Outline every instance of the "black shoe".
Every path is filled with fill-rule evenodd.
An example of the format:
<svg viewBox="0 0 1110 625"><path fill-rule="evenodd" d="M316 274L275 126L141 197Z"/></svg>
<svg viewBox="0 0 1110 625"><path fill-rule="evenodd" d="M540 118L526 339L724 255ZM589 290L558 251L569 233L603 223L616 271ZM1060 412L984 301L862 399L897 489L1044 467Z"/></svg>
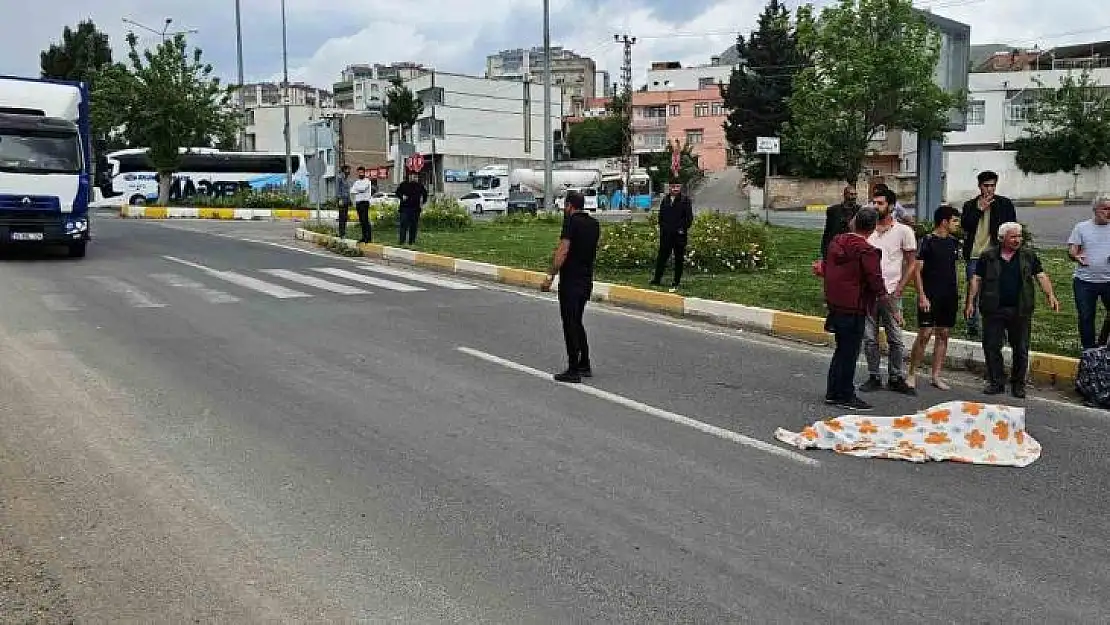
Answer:
<svg viewBox="0 0 1110 625"><path fill-rule="evenodd" d="M838 400L834 402L834 406L848 410L864 412L872 410L873 406L857 396L856 396L848 400Z"/></svg>
<svg viewBox="0 0 1110 625"><path fill-rule="evenodd" d="M862 392L873 392L882 389L882 383L880 378L876 376L872 376L863 384L858 389Z"/></svg>
<svg viewBox="0 0 1110 625"><path fill-rule="evenodd" d="M581 375L575 370L569 369L565 371L554 375L555 381L567 383L580 383L582 380Z"/></svg>
<svg viewBox="0 0 1110 625"><path fill-rule="evenodd" d="M993 384L989 384L984 388L983 393L987 395L997 395L1002 394L1005 390L1004 386L1000 385Z"/></svg>
<svg viewBox="0 0 1110 625"><path fill-rule="evenodd" d="M1015 398L1022 399L1026 399L1026 391L1023 384L1011 384L1011 393Z"/></svg>
<svg viewBox="0 0 1110 625"><path fill-rule="evenodd" d="M917 393L915 388L909 386L904 379L900 378L892 379L888 382L888 389L894 392L912 396L916 396Z"/></svg>
<svg viewBox="0 0 1110 625"><path fill-rule="evenodd" d="M577 367L577 372L581 377L586 378L591 378L593 377L591 365L587 364L586 365Z"/></svg>

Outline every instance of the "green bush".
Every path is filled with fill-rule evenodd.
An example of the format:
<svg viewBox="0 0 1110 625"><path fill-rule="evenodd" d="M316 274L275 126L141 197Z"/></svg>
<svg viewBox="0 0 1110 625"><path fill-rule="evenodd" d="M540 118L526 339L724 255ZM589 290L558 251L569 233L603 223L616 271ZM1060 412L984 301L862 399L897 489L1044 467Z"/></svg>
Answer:
<svg viewBox="0 0 1110 625"><path fill-rule="evenodd" d="M425 206L421 214L420 225L421 229L434 230L460 230L468 228L472 225L472 218L465 208L451 197L438 197L430 200ZM370 204L369 216L374 229L395 229L399 222L399 203L395 201ZM335 235L335 228L324 224L319 224L319 229L315 224L312 230ZM333 200L323 205L326 209L338 210L338 203ZM357 226L357 217L353 224Z"/></svg>
<svg viewBox="0 0 1110 625"><path fill-rule="evenodd" d="M687 266L692 273L716 273L752 272L767 266L769 258L770 229L757 219L742 220L733 215L703 213L696 216L689 234L685 257ZM605 225L596 263L599 267L610 270L643 270L654 266L659 244L657 218L653 215L644 223L626 222Z"/></svg>
<svg viewBox="0 0 1110 625"><path fill-rule="evenodd" d="M541 211L534 214L523 212L517 212L509 214L505 213L499 214L494 218L493 222L498 224L507 225L554 224L562 222L563 216L561 212L555 211Z"/></svg>
<svg viewBox="0 0 1110 625"><path fill-rule="evenodd" d="M251 190L240 191L228 196L207 196L199 195L172 201L170 205L204 208L236 208L259 209L297 209L310 207L310 203L307 194L300 192L288 193L282 190Z"/></svg>

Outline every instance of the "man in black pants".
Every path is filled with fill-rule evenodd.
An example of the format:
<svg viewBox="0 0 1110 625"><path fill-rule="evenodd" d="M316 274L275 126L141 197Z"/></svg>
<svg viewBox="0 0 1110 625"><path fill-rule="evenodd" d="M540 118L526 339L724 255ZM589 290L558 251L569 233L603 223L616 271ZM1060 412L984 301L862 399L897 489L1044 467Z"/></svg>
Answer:
<svg viewBox="0 0 1110 625"><path fill-rule="evenodd" d="M600 232L599 223L588 213L583 212L584 198L580 193L571 191L567 194L564 207L566 216L551 270L541 286L541 291L549 291L555 276L559 276L558 294L562 323L568 358L568 366L565 371L554 376L556 381L574 383L581 382L582 377L591 377L592 373L587 339L583 321L584 309L591 296L595 261Z"/></svg>
<svg viewBox="0 0 1110 625"><path fill-rule="evenodd" d="M675 278L672 286L676 289L680 286L684 265L684 258L688 237L688 231L693 222L692 204L689 197L681 193L683 187L679 184L670 184L670 194L661 202L659 217L659 234L660 242L654 278L651 282L652 285L660 285L669 258L673 251L675 259Z"/></svg>
<svg viewBox="0 0 1110 625"><path fill-rule="evenodd" d="M420 216L424 204L428 199L428 193L426 187L419 181L417 172L409 172L407 179L398 186L394 195L400 200L399 209L399 245L405 245L406 241L410 245L415 243Z"/></svg>

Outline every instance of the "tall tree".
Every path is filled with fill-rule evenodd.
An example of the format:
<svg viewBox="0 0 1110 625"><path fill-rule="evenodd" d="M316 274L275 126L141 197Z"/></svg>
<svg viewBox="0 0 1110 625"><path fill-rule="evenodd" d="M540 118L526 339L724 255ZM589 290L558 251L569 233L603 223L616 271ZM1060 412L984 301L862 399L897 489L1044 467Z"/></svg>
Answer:
<svg viewBox="0 0 1110 625"><path fill-rule="evenodd" d="M668 142L664 151L642 155L641 160L643 166L647 168L655 192L665 191L668 185L674 182L685 185L698 182L704 175L704 171L700 167L697 156L692 152L692 146L688 143L679 146L676 142ZM671 167L673 154L675 149L679 149L679 170L676 178L672 173Z"/></svg>
<svg viewBox="0 0 1110 625"><path fill-rule="evenodd" d="M630 98L632 98L632 94L627 92L621 92L613 97L606 103L605 108L608 114L608 117L615 120L613 123L621 128L621 137L618 154L623 155L632 140L631 120L628 114L628 103Z"/></svg>
<svg viewBox="0 0 1110 625"><path fill-rule="evenodd" d="M1077 168L1096 168L1110 163L1110 94L1092 78L1089 71L1085 70L1077 76L1070 73L1062 77L1058 88L1052 88L1037 80L1036 100L1027 110L1025 135L1012 143L1016 151L1015 162L1023 172L1043 174L1061 172L1071 173Z"/></svg>
<svg viewBox="0 0 1110 625"><path fill-rule="evenodd" d="M168 202L173 173L178 169L181 158L180 149L210 145L214 138L225 137L237 131L239 121L237 113L230 104L230 88L222 85L219 79L212 76L213 66L202 62L202 51L197 47L189 55L184 34L179 34L163 42L154 50L137 50L138 38L130 32L127 38L129 49L129 65L117 64L103 73L93 97L103 99L107 106L100 122L123 128L123 133L130 145L149 147L149 155L159 175L159 204Z"/></svg>
<svg viewBox="0 0 1110 625"><path fill-rule="evenodd" d="M756 30L752 31L747 39L741 34L737 40L737 50L741 65L734 69L727 85L722 85L720 91L730 115L723 125L729 145L740 150L745 157L744 169L748 180L758 187L764 186L765 168L763 158L755 154L757 137L780 137L785 124L790 120L789 99L793 92L793 78L808 64L808 60L798 46L797 37L788 8L779 0L770 0L759 17ZM793 172L790 150L784 149L781 156L773 160L776 173L787 175Z"/></svg>
<svg viewBox="0 0 1110 625"><path fill-rule="evenodd" d="M91 20L79 22L76 31L66 25L63 31L61 42L52 44L40 53L40 61L41 77L47 78L76 81L82 81L92 84L101 70L112 63L112 53L109 39L107 35L99 31Z"/></svg>
<svg viewBox="0 0 1110 625"><path fill-rule="evenodd" d="M414 94L410 88L404 84L400 78L393 78L391 82L391 86L386 93L386 102L384 110L384 116L388 124L398 126L401 132L401 140L405 141L406 130L411 141L412 135L412 129L424 111L424 102Z"/></svg>
<svg viewBox="0 0 1110 625"><path fill-rule="evenodd" d="M932 77L939 57L940 37L912 7L910 0L841 0L834 6L823 9L818 20L811 19L810 6L799 10L798 39L802 52L815 61L796 76L790 101L791 117L786 134L792 152L798 159L803 173L810 176L834 174L853 185L858 181L871 140L881 129L914 131L927 138L941 139L949 112L962 99L947 93L935 84Z"/></svg>
<svg viewBox="0 0 1110 625"><path fill-rule="evenodd" d="M624 131L622 119L612 116L587 118L571 126L567 134L567 145L572 158L576 159L613 157L622 155L621 149L624 138Z"/></svg>

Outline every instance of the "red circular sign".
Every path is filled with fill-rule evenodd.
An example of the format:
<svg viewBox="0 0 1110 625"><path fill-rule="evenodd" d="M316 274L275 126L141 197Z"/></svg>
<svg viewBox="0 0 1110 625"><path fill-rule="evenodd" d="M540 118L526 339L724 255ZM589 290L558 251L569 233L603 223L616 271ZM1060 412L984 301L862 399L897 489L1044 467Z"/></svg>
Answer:
<svg viewBox="0 0 1110 625"><path fill-rule="evenodd" d="M423 170L424 164L424 158L422 154L418 153L409 158L409 167L411 171L418 172Z"/></svg>

